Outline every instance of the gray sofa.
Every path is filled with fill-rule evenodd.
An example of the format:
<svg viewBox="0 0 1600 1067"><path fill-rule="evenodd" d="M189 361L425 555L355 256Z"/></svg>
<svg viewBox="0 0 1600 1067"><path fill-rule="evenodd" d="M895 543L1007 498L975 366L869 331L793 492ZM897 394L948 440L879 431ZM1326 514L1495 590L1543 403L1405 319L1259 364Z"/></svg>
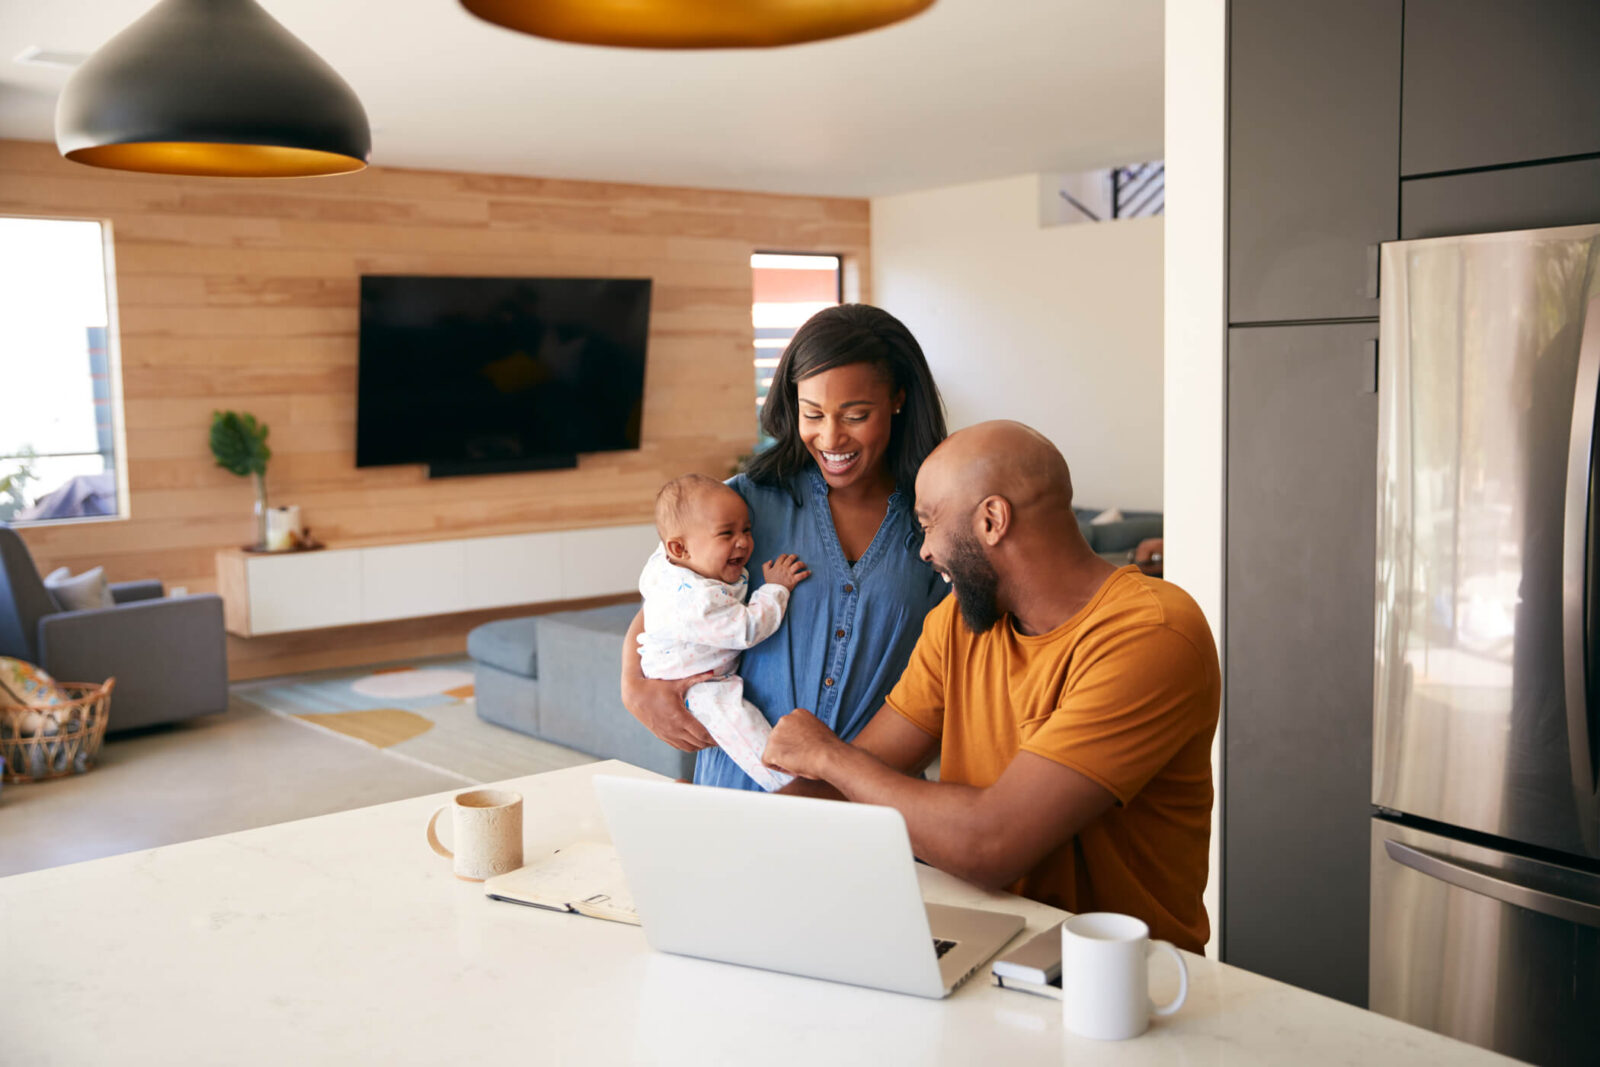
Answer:
<svg viewBox="0 0 1600 1067"><path fill-rule="evenodd" d="M468 652L474 662L476 710L484 720L601 758L616 758L676 778L691 778L696 756L672 748L655 737L623 707L620 697L619 671L622 639L639 607L636 602L612 606L491 622L475 628L468 635Z"/></svg>
<svg viewBox="0 0 1600 1067"><path fill-rule="evenodd" d="M1094 525L1090 522L1104 509L1074 508L1080 529L1096 554L1120 566L1131 562L1133 552L1142 540L1163 537L1163 513L1151 511L1123 511L1122 521Z"/></svg>
<svg viewBox="0 0 1600 1067"><path fill-rule="evenodd" d="M101 682L114 675L117 680L110 704L108 731L120 731L225 711L228 703L227 656L221 597L211 594L166 599L161 582L152 580L111 584L114 606L90 610L63 611L45 587L27 547L14 529L0 522L0 654L33 663L58 680L70 682Z"/></svg>

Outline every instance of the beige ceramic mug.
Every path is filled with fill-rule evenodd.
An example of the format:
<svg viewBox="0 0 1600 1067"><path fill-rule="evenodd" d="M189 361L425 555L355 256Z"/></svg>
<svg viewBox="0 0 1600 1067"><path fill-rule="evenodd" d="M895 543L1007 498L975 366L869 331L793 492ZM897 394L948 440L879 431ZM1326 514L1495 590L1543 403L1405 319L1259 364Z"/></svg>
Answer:
<svg viewBox="0 0 1600 1067"><path fill-rule="evenodd" d="M455 877L470 881L478 881L519 868L523 865L522 832L522 797L516 792L492 789L480 789L461 793L434 812L427 825L427 842L438 855L452 860ZM436 832L437 819L447 810L452 811L453 851L441 844Z"/></svg>

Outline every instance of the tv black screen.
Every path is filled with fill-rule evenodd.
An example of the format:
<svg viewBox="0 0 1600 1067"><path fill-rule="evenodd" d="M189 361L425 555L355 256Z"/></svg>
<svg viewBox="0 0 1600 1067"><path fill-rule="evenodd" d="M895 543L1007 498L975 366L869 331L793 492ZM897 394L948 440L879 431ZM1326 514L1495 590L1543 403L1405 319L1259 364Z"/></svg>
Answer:
<svg viewBox="0 0 1600 1067"><path fill-rule="evenodd" d="M365 276L361 280L357 438L357 467L425 463L450 474L574 465L576 454L639 448L651 281L644 279L501 278Z"/></svg>

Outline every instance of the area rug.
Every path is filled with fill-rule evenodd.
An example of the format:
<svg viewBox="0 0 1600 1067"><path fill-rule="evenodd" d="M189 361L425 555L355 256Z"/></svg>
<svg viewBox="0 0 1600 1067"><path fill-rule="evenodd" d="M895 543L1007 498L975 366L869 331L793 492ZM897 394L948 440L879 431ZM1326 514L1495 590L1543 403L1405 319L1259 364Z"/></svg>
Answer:
<svg viewBox="0 0 1600 1067"><path fill-rule="evenodd" d="M593 757L482 721L475 713L470 660L456 658L370 668L325 672L235 685L235 697L307 725L383 750L385 753L475 782L493 781L593 762Z"/></svg>
<svg viewBox="0 0 1600 1067"><path fill-rule="evenodd" d="M302 720L365 742L379 748L386 748L420 735L433 727L432 721L415 713L395 708L376 709L329 713L308 713L295 716Z"/></svg>

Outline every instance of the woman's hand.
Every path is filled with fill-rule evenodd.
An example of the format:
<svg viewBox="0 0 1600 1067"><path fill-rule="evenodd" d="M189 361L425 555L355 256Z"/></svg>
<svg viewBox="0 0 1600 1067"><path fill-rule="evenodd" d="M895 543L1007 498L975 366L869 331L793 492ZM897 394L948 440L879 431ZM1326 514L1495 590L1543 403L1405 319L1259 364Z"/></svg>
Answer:
<svg viewBox="0 0 1600 1067"><path fill-rule="evenodd" d="M703 725L689 712L685 702L688 688L716 676L710 671L678 680L653 680L643 676L638 649L638 635L643 629L642 609L636 616L623 641L621 672L621 698L625 708L659 739L681 751L696 752L715 744Z"/></svg>
<svg viewBox="0 0 1600 1067"><path fill-rule="evenodd" d="M762 565L762 571L765 582L782 586L792 592L796 585L810 575L810 571L796 555L786 553Z"/></svg>
<svg viewBox="0 0 1600 1067"><path fill-rule="evenodd" d="M628 711L662 741L681 751L696 752L715 744L703 725L695 718L685 705L687 691L691 686L716 677L715 672L708 671L688 678L672 680L637 679L623 684L623 702Z"/></svg>

